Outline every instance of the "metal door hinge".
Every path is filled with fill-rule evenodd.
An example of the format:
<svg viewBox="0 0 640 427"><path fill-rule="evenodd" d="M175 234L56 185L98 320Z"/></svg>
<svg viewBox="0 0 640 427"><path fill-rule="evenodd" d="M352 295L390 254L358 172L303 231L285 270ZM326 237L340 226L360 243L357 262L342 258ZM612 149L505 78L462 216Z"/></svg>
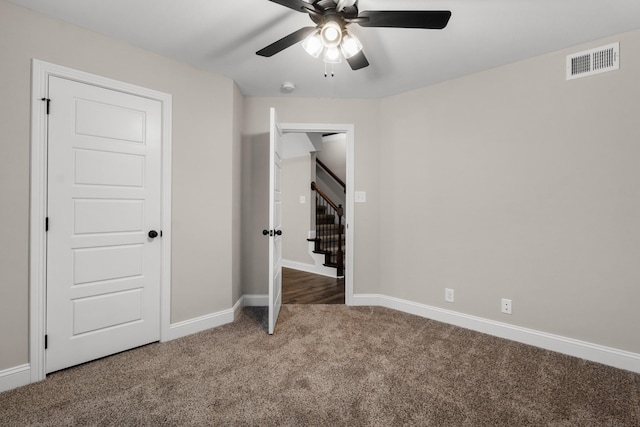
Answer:
<svg viewBox="0 0 640 427"><path fill-rule="evenodd" d="M49 219L47 216L45 219L45 232L48 232L49 228Z"/></svg>
<svg viewBox="0 0 640 427"><path fill-rule="evenodd" d="M41 98L41 101L45 101L46 103L46 114L49 115L50 111L50 106L51 100L48 98Z"/></svg>
<svg viewBox="0 0 640 427"><path fill-rule="evenodd" d="M44 340L44 345L45 351L48 347L48 335L45 335Z"/></svg>

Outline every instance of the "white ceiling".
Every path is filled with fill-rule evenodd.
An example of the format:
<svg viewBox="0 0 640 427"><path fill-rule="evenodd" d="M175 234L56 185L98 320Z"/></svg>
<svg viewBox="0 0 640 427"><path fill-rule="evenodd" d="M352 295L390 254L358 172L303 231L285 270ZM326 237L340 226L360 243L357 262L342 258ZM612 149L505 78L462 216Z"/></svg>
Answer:
<svg viewBox="0 0 640 427"><path fill-rule="evenodd" d="M269 58L257 56L255 52L301 27L313 25L308 16L265 0L10 0L17 4L201 68L233 78L245 96L292 96L351 98L378 98L429 85L619 33L640 28L640 0L359 0L359 10L452 10L452 18L444 30L365 28L353 24L348 28L362 40L370 66L353 72L346 62L334 66L335 77L324 77L324 62L311 57L297 44ZM283 81L295 82L297 88L292 94L286 95L279 90ZM624 45L620 56L624 59Z"/></svg>

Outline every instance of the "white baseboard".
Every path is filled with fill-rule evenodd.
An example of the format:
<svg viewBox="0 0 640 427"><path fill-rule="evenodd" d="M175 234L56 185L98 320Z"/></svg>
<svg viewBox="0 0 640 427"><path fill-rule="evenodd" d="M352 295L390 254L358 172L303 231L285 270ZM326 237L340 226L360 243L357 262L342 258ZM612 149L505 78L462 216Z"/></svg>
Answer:
<svg viewBox="0 0 640 427"><path fill-rule="evenodd" d="M244 296L243 294L234 305L232 308L233 314L233 319L235 320L238 316L240 312L245 305L244 300Z"/></svg>
<svg viewBox="0 0 640 427"><path fill-rule="evenodd" d="M235 304L233 308L229 309L180 322L175 323L170 325L168 337L162 341L168 341L219 326L233 322L235 311Z"/></svg>
<svg viewBox="0 0 640 427"><path fill-rule="evenodd" d="M282 267L293 269L310 273L324 276L334 278L338 277L336 276L337 270L334 268L328 267L321 265L308 264L295 261L287 260L282 259ZM321 256L324 257L324 255Z"/></svg>
<svg viewBox="0 0 640 427"><path fill-rule="evenodd" d="M0 371L0 392L6 391L29 384L31 381L31 370L29 364L25 364Z"/></svg>
<svg viewBox="0 0 640 427"><path fill-rule="evenodd" d="M584 359L614 367L640 373L640 354L630 352L587 342L526 328L478 317L436 307L378 294L360 294L353 297L353 306L381 306L431 319L495 336Z"/></svg>
<svg viewBox="0 0 640 427"><path fill-rule="evenodd" d="M355 294L354 293L351 306L382 306L381 299L383 295L375 294Z"/></svg>
<svg viewBox="0 0 640 427"><path fill-rule="evenodd" d="M268 306L268 295L264 294L246 294L242 296L243 302L243 306Z"/></svg>
<svg viewBox="0 0 640 427"><path fill-rule="evenodd" d="M268 295L260 294L244 294L238 300L231 309L229 309L176 323L170 325L168 338L163 341L168 341L219 326L233 322L240 312L243 307L248 306L268 306Z"/></svg>
<svg viewBox="0 0 640 427"><path fill-rule="evenodd" d="M229 309L180 322L175 323L170 325L168 335L163 341L165 342L233 322L235 318L239 313L243 306L258 305L267 305L268 299L268 295L243 295L234 305L231 309ZM29 364L25 364L17 367L6 369L0 372L0 392L7 391L31 383L31 369Z"/></svg>
<svg viewBox="0 0 640 427"><path fill-rule="evenodd" d="M574 339L486 319L436 307L378 294L355 294L352 301L352 306L380 306L427 318L522 343L584 359L625 370L640 373L640 354L630 352ZM229 309L170 325L169 337L166 341L178 338L232 322L243 306L266 306L268 302L268 295L260 294L245 294ZM0 392L7 391L31 383L31 369L29 363L0 371Z"/></svg>

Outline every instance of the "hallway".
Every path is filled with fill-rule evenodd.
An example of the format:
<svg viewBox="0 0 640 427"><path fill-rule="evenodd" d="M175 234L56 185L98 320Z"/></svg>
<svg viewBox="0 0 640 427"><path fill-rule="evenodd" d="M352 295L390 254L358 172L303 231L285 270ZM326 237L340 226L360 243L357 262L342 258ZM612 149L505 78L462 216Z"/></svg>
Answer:
<svg viewBox="0 0 640 427"><path fill-rule="evenodd" d="M292 269L286 268L282 268L283 282L283 304L345 304L345 283L344 278L333 278Z"/></svg>

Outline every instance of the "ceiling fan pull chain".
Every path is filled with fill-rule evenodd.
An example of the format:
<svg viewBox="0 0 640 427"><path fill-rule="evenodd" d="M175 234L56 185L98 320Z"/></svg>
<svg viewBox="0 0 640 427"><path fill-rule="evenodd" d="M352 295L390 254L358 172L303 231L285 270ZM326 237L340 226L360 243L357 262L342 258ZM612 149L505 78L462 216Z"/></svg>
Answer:
<svg viewBox="0 0 640 427"><path fill-rule="evenodd" d="M335 75L333 67L333 63L329 64L325 62L324 64L325 70L324 74L325 78L328 77L329 72L328 74L327 66L330 65L331 69L331 73L330 71L331 77L334 77Z"/></svg>

